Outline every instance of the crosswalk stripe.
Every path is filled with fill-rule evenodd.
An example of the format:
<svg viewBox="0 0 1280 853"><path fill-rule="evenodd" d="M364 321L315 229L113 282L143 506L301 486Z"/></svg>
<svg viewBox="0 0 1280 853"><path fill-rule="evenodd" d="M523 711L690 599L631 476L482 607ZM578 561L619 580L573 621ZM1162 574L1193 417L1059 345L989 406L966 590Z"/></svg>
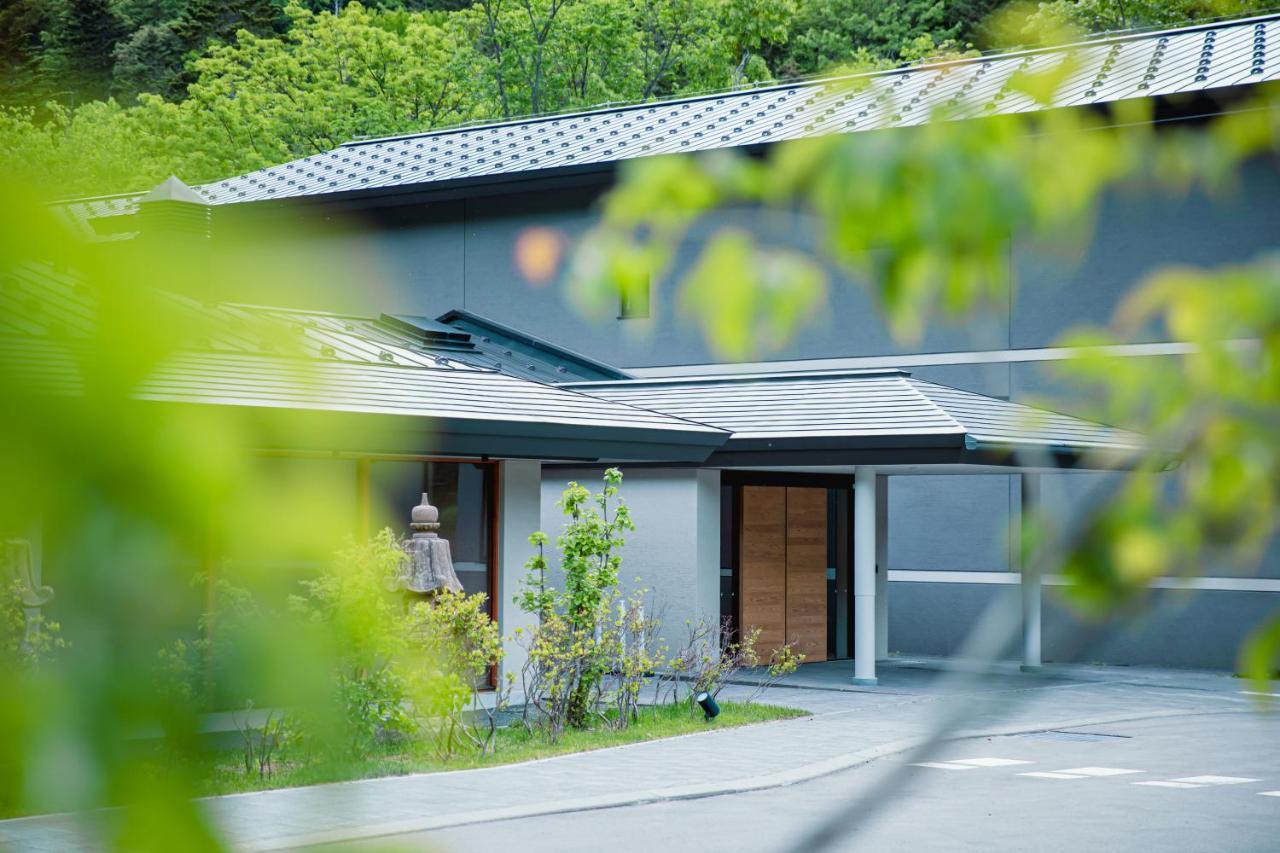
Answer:
<svg viewBox="0 0 1280 853"><path fill-rule="evenodd" d="M1154 781L1142 781L1130 783L1134 785L1158 787L1171 788L1196 788L1203 787L1202 785L1184 782L1172 781L1163 781L1158 780Z"/></svg>
<svg viewBox="0 0 1280 853"><path fill-rule="evenodd" d="M1088 778L1082 775L1076 775L1060 772L1035 771L1020 773L1017 775L1038 778L1062 780L1066 780Z"/></svg>
<svg viewBox="0 0 1280 853"><path fill-rule="evenodd" d="M1268 791L1264 792L1258 792L1260 796L1276 797L1280 797L1280 791Z"/></svg>
<svg viewBox="0 0 1280 853"><path fill-rule="evenodd" d="M912 766L922 767L935 769L954 770L967 770L978 769L974 765L940 762L922 762L912 764Z"/></svg>
<svg viewBox="0 0 1280 853"><path fill-rule="evenodd" d="M1000 758L973 758L971 759L949 759L947 763L963 764L978 767L996 767L1005 766L1022 765L1034 763L1030 761Z"/></svg>
<svg viewBox="0 0 1280 853"><path fill-rule="evenodd" d="M1200 776L1187 777L1175 779L1174 781L1202 785L1226 785L1248 783L1262 781L1254 778L1225 776L1204 775Z"/></svg>
<svg viewBox="0 0 1280 853"><path fill-rule="evenodd" d="M1084 776L1099 777L1113 776L1140 773L1145 772L1140 770L1091 766L1089 767L1071 768L1057 771L1066 774L1072 774ZM1178 780L1181 781L1194 781L1192 780Z"/></svg>

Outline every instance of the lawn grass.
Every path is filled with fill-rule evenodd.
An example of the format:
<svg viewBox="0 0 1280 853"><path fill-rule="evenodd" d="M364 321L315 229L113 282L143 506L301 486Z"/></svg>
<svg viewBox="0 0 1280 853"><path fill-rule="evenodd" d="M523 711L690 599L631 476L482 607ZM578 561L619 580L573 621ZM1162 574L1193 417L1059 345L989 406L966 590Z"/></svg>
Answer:
<svg viewBox="0 0 1280 853"><path fill-rule="evenodd" d="M720 715L712 722L705 722L700 711L684 703L641 708L639 718L623 731L603 727L564 732L554 744L538 733L529 733L519 722L498 731L496 751L482 758L477 752L462 752L443 762L426 743L387 745L377 752L350 761L291 761L287 755L276 764L275 772L266 777L245 773L238 749L218 754L202 774L199 795L217 795L417 773L496 766L729 727L805 716L808 712L793 708L751 703L723 702Z"/></svg>

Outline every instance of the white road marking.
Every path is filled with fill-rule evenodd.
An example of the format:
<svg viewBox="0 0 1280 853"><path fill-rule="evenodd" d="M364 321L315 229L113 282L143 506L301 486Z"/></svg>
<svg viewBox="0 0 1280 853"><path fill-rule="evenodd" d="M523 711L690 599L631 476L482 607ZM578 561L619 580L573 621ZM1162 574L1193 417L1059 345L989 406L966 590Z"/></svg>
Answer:
<svg viewBox="0 0 1280 853"><path fill-rule="evenodd" d="M1280 791L1269 791L1265 792L1258 792L1260 796L1276 797L1280 797Z"/></svg>
<svg viewBox="0 0 1280 853"><path fill-rule="evenodd" d="M1176 781L1142 781L1130 783L1134 785L1173 788L1183 788L1183 789L1204 787L1203 785Z"/></svg>
<svg viewBox="0 0 1280 853"><path fill-rule="evenodd" d="M1203 776L1186 777L1173 780L1175 781L1200 785L1226 785L1248 783L1262 781L1254 778L1207 775Z"/></svg>
<svg viewBox="0 0 1280 853"><path fill-rule="evenodd" d="M1098 777L1104 777L1140 773L1145 772L1140 770L1090 766L1077 768L1065 769L1058 772L1083 776ZM1181 781L1195 781L1193 780L1178 780Z"/></svg>
<svg viewBox="0 0 1280 853"><path fill-rule="evenodd" d="M1247 690L1239 691L1242 695L1262 696L1274 698L1280 698L1280 693L1264 692Z"/></svg>
<svg viewBox="0 0 1280 853"><path fill-rule="evenodd" d="M1082 775L1076 775L1059 772L1034 771L1030 772L1024 772L1017 775L1039 778L1062 780L1081 779L1086 777Z"/></svg>
<svg viewBox="0 0 1280 853"><path fill-rule="evenodd" d="M914 763L913 766L937 769L952 770L968 770L977 769L976 766L964 764L937 762L923 762L919 763Z"/></svg>
<svg viewBox="0 0 1280 853"><path fill-rule="evenodd" d="M950 759L949 763L968 765L976 767L996 767L1028 764L1033 762L1025 760L1019 760L999 758L973 758L971 759Z"/></svg>

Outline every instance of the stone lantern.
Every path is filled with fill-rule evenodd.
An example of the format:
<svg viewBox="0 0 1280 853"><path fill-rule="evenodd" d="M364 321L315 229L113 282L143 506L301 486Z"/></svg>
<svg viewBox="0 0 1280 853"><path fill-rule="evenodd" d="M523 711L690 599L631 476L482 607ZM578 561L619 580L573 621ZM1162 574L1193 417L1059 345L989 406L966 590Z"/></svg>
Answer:
<svg viewBox="0 0 1280 853"><path fill-rule="evenodd" d="M412 509L410 526L413 532L410 538L404 542L404 549L409 558L405 573L401 579L400 588L417 595L426 596L446 590L458 593L464 592L452 562L449 541L438 537L439 521L439 510L429 503L428 495L424 491L420 503Z"/></svg>

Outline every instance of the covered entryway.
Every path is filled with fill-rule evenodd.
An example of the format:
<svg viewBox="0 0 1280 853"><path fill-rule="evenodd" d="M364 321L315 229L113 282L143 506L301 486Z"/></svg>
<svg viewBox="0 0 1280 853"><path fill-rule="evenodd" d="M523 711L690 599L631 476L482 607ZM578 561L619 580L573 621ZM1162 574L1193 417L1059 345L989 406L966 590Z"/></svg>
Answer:
<svg viewBox="0 0 1280 853"><path fill-rule="evenodd" d="M761 648L781 638L797 644L810 661L853 656L855 685L876 684L876 661L887 653L886 484L888 477L921 474L1021 473L1023 502L1033 500L1036 474L1067 468L1107 469L1129 465L1145 445L1141 435L1005 400L915 379L901 370L828 371L573 383L575 387L595 395L730 430L732 436L702 464L722 471L721 503L735 507L721 518L721 611L739 630L750 625L761 628ZM826 556L828 640L820 642L816 609L817 501L799 491L820 486L822 475L832 478L825 488L844 504L823 530L830 544ZM1024 601L1024 666L1039 665L1040 580L1022 566Z"/></svg>
<svg viewBox="0 0 1280 853"><path fill-rule="evenodd" d="M723 472L721 494L722 532L721 578L721 618L740 637L758 629L758 648L765 655L789 643L808 663L852 657L849 506L847 500L852 477L783 475L760 472Z"/></svg>

